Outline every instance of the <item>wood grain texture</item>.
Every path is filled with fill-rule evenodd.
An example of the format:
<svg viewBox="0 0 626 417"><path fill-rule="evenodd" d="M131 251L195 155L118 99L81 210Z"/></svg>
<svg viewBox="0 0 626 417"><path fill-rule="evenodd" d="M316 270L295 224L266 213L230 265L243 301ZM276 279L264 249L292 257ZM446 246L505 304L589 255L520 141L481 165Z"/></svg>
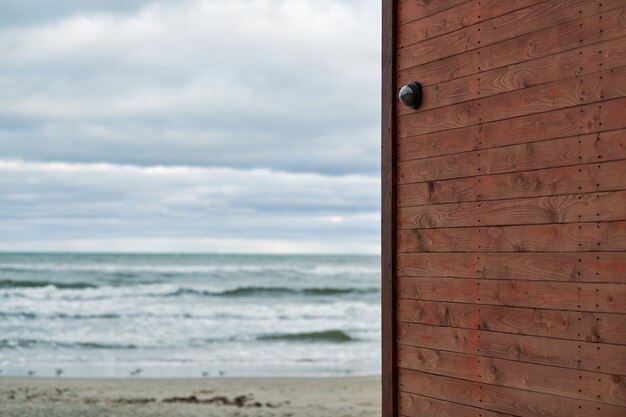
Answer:
<svg viewBox="0 0 626 417"><path fill-rule="evenodd" d="M440 0L436 1L428 0L399 0L397 6L397 16L398 24L405 24L405 23L421 19L446 10L467 2L472 0Z"/></svg>
<svg viewBox="0 0 626 417"><path fill-rule="evenodd" d="M513 415L494 412L480 408L468 406L410 393L399 392L399 415L406 417L419 416L454 417L513 417Z"/></svg>
<svg viewBox="0 0 626 417"><path fill-rule="evenodd" d="M612 100L526 116L441 132L435 132L418 136L398 139L398 153L400 161L431 157L510 145L517 145L577 135L623 129L626 128L626 121L623 115L626 113L626 99L620 98Z"/></svg>
<svg viewBox="0 0 626 417"><path fill-rule="evenodd" d="M403 276L446 277L494 279L506 279L554 281L623 283L626 275L626 253L622 252L552 253L540 253L516 252L514 256L508 253L477 253L398 253L397 258L397 273Z"/></svg>
<svg viewBox="0 0 626 417"><path fill-rule="evenodd" d="M489 384L592 401L601 401L609 404L620 405L626 404L626 378L617 378L593 372L569 369L561 369L557 372L550 366L523 363L504 359L486 358L479 356L401 345L398 348L398 365L402 368Z"/></svg>
<svg viewBox="0 0 626 417"><path fill-rule="evenodd" d="M531 363L578 370L583 370L610 375L626 375L626 346L555 339L549 338L487 331L425 325L413 323L398 323L398 344L445 351L470 354L485 357L513 360L526 363ZM477 323L481 321L481 307L475 311L474 319Z"/></svg>
<svg viewBox="0 0 626 417"><path fill-rule="evenodd" d="M488 97L473 101L422 112L418 112L398 117L398 137L408 137L440 131L455 129L495 121L509 119L532 114L551 111L614 98L620 98L626 96L626 67L620 67L572 79L564 80Z"/></svg>
<svg viewBox="0 0 626 417"><path fill-rule="evenodd" d="M408 277L397 277L397 297L401 298L434 301L440 301L529 308L544 308L548 306L552 309L626 314L626 285L609 283L580 283L522 280L491 280L452 278Z"/></svg>
<svg viewBox="0 0 626 417"><path fill-rule="evenodd" d="M623 6L622 0L546 0L517 10L513 10L495 18L431 39L417 39L420 31L415 29L420 27L419 22L413 25L404 25L398 33L398 42L397 61L400 69L410 66L421 65L447 57L490 45L520 36L597 14L602 9L608 10ZM479 14L482 10L482 5L475 1L474 8ZM497 5L492 4L492 10L497 9L499 4L504 9L507 2L501 2Z"/></svg>
<svg viewBox="0 0 626 417"><path fill-rule="evenodd" d="M424 86L428 86L466 76L527 61L539 57L562 53L575 48L599 43L624 36L626 25L626 9L622 8L604 12L590 17L541 30L481 48L420 65L414 64L409 54L404 55L405 61L398 68L398 85L414 80L420 81ZM598 22L600 14L603 22Z"/></svg>
<svg viewBox="0 0 626 417"><path fill-rule="evenodd" d="M561 224L513 226L425 229L397 230L397 252L578 252L601 251L626 251L626 222L619 222Z"/></svg>
<svg viewBox="0 0 626 417"><path fill-rule="evenodd" d="M626 131L626 5L623 0L476 0L399 0L394 87L418 80L424 87L424 99L419 110L395 106L394 206L394 261L390 298L394 301L397 415L474 416L626 416Z"/></svg>
<svg viewBox="0 0 626 417"><path fill-rule="evenodd" d="M381 293L382 328L381 347L382 417L393 417L397 415L397 396L395 314L394 279L395 274L396 196L396 126L395 115L396 109L395 78L396 16L397 0L382 0L382 33L381 126Z"/></svg>
<svg viewBox="0 0 626 417"><path fill-rule="evenodd" d="M482 0L480 4L478 2L470 1L462 3L457 6L415 21L402 24L398 27L398 46L399 48L456 31L475 24L481 22L509 13L516 10L536 3L541 0L512 0L505 2L498 0Z"/></svg>
<svg viewBox="0 0 626 417"><path fill-rule="evenodd" d="M541 224L626 220L626 191L610 192L530 198L513 200L460 203L399 208L397 220L399 229L486 226Z"/></svg>
<svg viewBox="0 0 626 417"><path fill-rule="evenodd" d="M558 80L562 80L590 74L605 69L615 68L626 64L626 53L622 45L623 39L615 39L610 41L578 48L559 54L545 56L520 63L502 67L425 87L423 93L423 101L418 110L413 110L403 107L399 107L399 114L408 114L416 111L421 112L432 109L526 88ZM400 73L399 85L403 84L402 74Z"/></svg>
<svg viewBox="0 0 626 417"><path fill-rule="evenodd" d="M623 417L626 408L617 406L528 391L499 386L478 382L466 381L455 378L425 373L413 370L399 369L399 387L401 392L415 393L435 398L455 398L456 402L476 407L480 407L499 412L509 413L525 417L585 417L592 416L615 417Z"/></svg>
<svg viewBox="0 0 626 417"><path fill-rule="evenodd" d="M596 162L602 162L626 159L626 133L620 130L609 132L575 136L573 137L521 144L451 155L398 162L398 177L405 183L438 180L508 172L523 171Z"/></svg>
<svg viewBox="0 0 626 417"><path fill-rule="evenodd" d="M589 164L566 167L481 176L403 185L398 188L398 198L403 206L425 204L441 204L457 202L482 201L524 198L538 196L554 196L572 194L611 191L618 191L626 188L625 184L626 160Z"/></svg>
<svg viewBox="0 0 626 417"><path fill-rule="evenodd" d="M398 321L447 327L454 327L477 330L487 330L498 332L580 341L626 345L626 322L623 315L606 313L553 310L534 308L521 308L517 307L477 305L472 303L460 303L405 299L397 299L397 313ZM477 309L480 309L480 320L476 320Z"/></svg>

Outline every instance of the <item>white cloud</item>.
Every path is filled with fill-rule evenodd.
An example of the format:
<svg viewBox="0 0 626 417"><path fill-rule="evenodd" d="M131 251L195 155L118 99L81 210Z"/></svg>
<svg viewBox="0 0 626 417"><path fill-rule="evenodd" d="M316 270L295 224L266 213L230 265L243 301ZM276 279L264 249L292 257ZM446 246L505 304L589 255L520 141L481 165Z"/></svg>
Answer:
<svg viewBox="0 0 626 417"><path fill-rule="evenodd" d="M28 0L0 2L0 250L176 251L227 252L379 252L379 184L380 5L376 0L80 0Z"/></svg>
<svg viewBox="0 0 626 417"><path fill-rule="evenodd" d="M0 132L0 145L5 157L49 160L108 161L139 164L172 164L225 165L333 172L378 172L379 139L379 5L375 1L283 0L151 2L131 13L94 12L71 14L64 18L34 25L0 28L0 121L10 121Z"/></svg>
<svg viewBox="0 0 626 417"><path fill-rule="evenodd" d="M145 167L104 163L97 164L28 162L16 160L0 160L0 250L166 251L219 252L256 252L283 253L306 252L378 253L379 214L378 197L380 183L377 177L358 175L331 176L319 174L282 172L266 169L205 168L178 166L153 166Z"/></svg>

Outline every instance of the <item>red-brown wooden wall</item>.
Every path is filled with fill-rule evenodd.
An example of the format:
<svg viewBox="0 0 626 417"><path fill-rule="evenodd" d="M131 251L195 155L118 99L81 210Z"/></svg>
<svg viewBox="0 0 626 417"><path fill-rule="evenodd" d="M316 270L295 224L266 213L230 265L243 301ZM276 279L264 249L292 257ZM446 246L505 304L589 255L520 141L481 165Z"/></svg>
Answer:
<svg viewBox="0 0 626 417"><path fill-rule="evenodd" d="M626 0L383 0L383 417L400 416L493 417L499 416L626 417ZM405 108L396 100L399 87L414 80L424 85L424 101L416 111Z"/></svg>

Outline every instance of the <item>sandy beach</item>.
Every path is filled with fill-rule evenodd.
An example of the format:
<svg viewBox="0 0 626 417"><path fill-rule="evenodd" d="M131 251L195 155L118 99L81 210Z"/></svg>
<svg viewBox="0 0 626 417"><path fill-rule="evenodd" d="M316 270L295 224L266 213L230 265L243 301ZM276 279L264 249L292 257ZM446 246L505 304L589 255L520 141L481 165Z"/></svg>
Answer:
<svg viewBox="0 0 626 417"><path fill-rule="evenodd" d="M376 416L380 415L380 377L340 377L336 378L231 378L197 379L80 379L58 378L0 378L0 416L5 417L46 417L161 416L165 417L258 416L269 417Z"/></svg>

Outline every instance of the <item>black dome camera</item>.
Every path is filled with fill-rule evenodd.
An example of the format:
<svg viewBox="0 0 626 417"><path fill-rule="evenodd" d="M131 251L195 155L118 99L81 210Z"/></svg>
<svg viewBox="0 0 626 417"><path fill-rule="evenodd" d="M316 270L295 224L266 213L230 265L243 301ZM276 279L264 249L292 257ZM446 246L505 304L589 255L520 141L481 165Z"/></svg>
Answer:
<svg viewBox="0 0 626 417"><path fill-rule="evenodd" d="M417 82L412 82L402 87L399 92L399 99L402 104L409 108L414 109L418 108L421 104L423 95L422 92L422 86Z"/></svg>

